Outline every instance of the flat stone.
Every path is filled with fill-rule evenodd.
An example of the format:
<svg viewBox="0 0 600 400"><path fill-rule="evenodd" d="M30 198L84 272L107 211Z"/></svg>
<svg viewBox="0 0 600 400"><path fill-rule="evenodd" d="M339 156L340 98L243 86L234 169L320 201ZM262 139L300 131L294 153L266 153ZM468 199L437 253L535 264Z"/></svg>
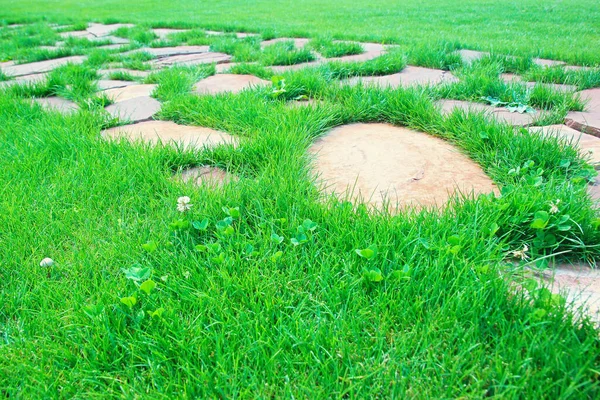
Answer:
<svg viewBox="0 0 600 400"><path fill-rule="evenodd" d="M218 186L222 186L232 182L238 181L240 179L235 175L231 174L220 168L209 166L203 166L199 167L196 167L183 170L179 178L185 183L192 182L199 186L205 185L214 187Z"/></svg>
<svg viewBox="0 0 600 400"><path fill-rule="evenodd" d="M134 77L140 78L144 78L148 76L151 72L150 71L146 71L134 70L122 68L113 68L111 69L107 69L99 70L98 72L101 76L105 77L109 77L111 74L118 73L126 73Z"/></svg>
<svg viewBox="0 0 600 400"><path fill-rule="evenodd" d="M542 67L551 67L555 66L566 65L566 63L562 61L553 60L536 58L534 60L533 58L534 65L535 64Z"/></svg>
<svg viewBox="0 0 600 400"><path fill-rule="evenodd" d="M382 52L386 51L386 46L379 43L369 43L350 41L335 40L334 43L341 43L360 44L363 49L363 51L368 52Z"/></svg>
<svg viewBox="0 0 600 400"><path fill-rule="evenodd" d="M111 100L118 103L139 97L147 97L151 95L154 90L157 86L156 84L135 84L128 86L105 90L103 93Z"/></svg>
<svg viewBox="0 0 600 400"><path fill-rule="evenodd" d="M282 42L292 41L294 42L294 46L299 49L305 47L308 43L310 39L304 38L277 38L268 40L261 42L261 48L263 48Z"/></svg>
<svg viewBox="0 0 600 400"><path fill-rule="evenodd" d="M514 74L510 73L503 73L500 75L500 79L506 83L511 83L522 82L523 80L521 76L519 75Z"/></svg>
<svg viewBox="0 0 600 400"><path fill-rule="evenodd" d="M259 35L255 33L239 32L237 34L236 32L236 37L240 39L242 39L244 38L257 36Z"/></svg>
<svg viewBox="0 0 600 400"><path fill-rule="evenodd" d="M4 88L9 87L16 85L24 85L33 84L37 83L42 82L47 79L48 73L42 73L38 74L19 76L12 80L0 82L0 88Z"/></svg>
<svg viewBox="0 0 600 400"><path fill-rule="evenodd" d="M381 87L397 88L398 87L408 87L418 85L432 85L446 83L450 83L458 81L451 73L446 71L420 67L408 66L400 72L395 74L382 76L361 77L357 77L346 80L348 84L355 85L361 82L366 85L373 85Z"/></svg>
<svg viewBox="0 0 600 400"><path fill-rule="evenodd" d="M61 32L60 31L59 36L65 39L72 37L75 38L83 38L92 39L96 37L96 36L92 34L87 31L83 30L84 31L75 31Z"/></svg>
<svg viewBox="0 0 600 400"><path fill-rule="evenodd" d="M109 35L113 32L120 28L125 27L130 28L134 26L133 24L111 24L107 25L95 23L90 23L86 31L96 37L100 37Z"/></svg>
<svg viewBox="0 0 600 400"><path fill-rule="evenodd" d="M277 73L281 73L283 72L299 70L304 68L317 66L323 63L323 60L317 60L315 61L314 61L302 63L291 65L269 66L269 67L273 72Z"/></svg>
<svg viewBox="0 0 600 400"><path fill-rule="evenodd" d="M104 109L112 116L124 120L128 120L132 122L136 122L148 120L159 111L161 106L158 101L150 97L144 96L146 97L136 97L110 105Z"/></svg>
<svg viewBox="0 0 600 400"><path fill-rule="evenodd" d="M96 49L109 50L116 50L121 49L125 46L121 44L109 44L107 45L103 45L96 47Z"/></svg>
<svg viewBox="0 0 600 400"><path fill-rule="evenodd" d="M548 269L540 272L541 278L549 287L552 292L556 294L561 294L566 298L567 302L572 304L586 315L587 315L598 325L600 322L600 269L593 269L586 265L571 265L561 264L552 269Z"/></svg>
<svg viewBox="0 0 600 400"><path fill-rule="evenodd" d="M480 167L448 142L424 133L387 124L375 123L373 124L353 124L335 128L314 143L308 151L314 156L313 170L323 184L323 190L328 194L334 193L339 196L364 201L377 208L383 208L385 198L391 207L390 211L394 212L403 207L412 206L416 207L443 206L453 193L460 192L470 194L493 193L498 192L496 186Z"/></svg>
<svg viewBox="0 0 600 400"><path fill-rule="evenodd" d="M463 110L467 112L471 111L478 112L483 112L501 122L507 123L514 126L526 126L532 124L536 118L541 114L537 111L534 113L525 113L511 112L507 109L503 107L494 107L485 104L479 103L456 100L443 100L436 102L441 108L442 114L448 114L457 109Z"/></svg>
<svg viewBox="0 0 600 400"><path fill-rule="evenodd" d="M586 101L585 111L589 112L600 113L600 88L596 88L592 89L589 89L578 92L578 94L582 100Z"/></svg>
<svg viewBox="0 0 600 400"><path fill-rule="evenodd" d="M131 40L124 38L112 36L106 36L104 37L98 38L92 41L103 40L108 40L113 44L129 44Z"/></svg>
<svg viewBox="0 0 600 400"><path fill-rule="evenodd" d="M19 76L35 74L46 72L48 72L56 68L70 63L73 64L81 64L86 58L86 56L72 56L42 61L31 63L14 65L3 68L3 73L9 76Z"/></svg>
<svg viewBox="0 0 600 400"><path fill-rule="evenodd" d="M578 93L581 99L587 102L585 111L581 112L569 112L566 117L565 124L572 128L585 133L596 136L600 136L600 88L579 91Z"/></svg>
<svg viewBox="0 0 600 400"><path fill-rule="evenodd" d="M38 98L31 99L36 103L40 105L44 108L50 110L57 111L64 114L67 114L78 110L79 106L75 103L71 101L58 97L52 96L54 97Z"/></svg>
<svg viewBox="0 0 600 400"><path fill-rule="evenodd" d="M60 49L60 46L40 46L36 48L39 50L52 51L56 51Z"/></svg>
<svg viewBox="0 0 600 400"><path fill-rule="evenodd" d="M590 135L581 132L564 125L549 125L551 126L537 127L529 127L528 131L541 134L545 136L557 136L566 139L574 145L578 147L585 157L589 157L589 161L592 163L600 163L600 138Z"/></svg>
<svg viewBox="0 0 600 400"><path fill-rule="evenodd" d="M226 144L236 144L236 138L226 133L203 127L179 125L173 122L167 121L148 121L135 124L117 127L106 130L102 132L104 138L125 138L131 142L140 141L155 145L159 143L181 145L187 148L203 148L207 147L211 148Z"/></svg>
<svg viewBox="0 0 600 400"><path fill-rule="evenodd" d="M490 53L489 52L485 52L465 49L461 49L456 51L456 53L460 56L462 60L465 64L469 64L475 61L490 55Z"/></svg>
<svg viewBox="0 0 600 400"><path fill-rule="evenodd" d="M327 59L327 61L351 62L361 62L371 60L381 56L385 51L383 50L375 50L371 51L366 51L360 54L344 56L340 57L332 58Z"/></svg>
<svg viewBox="0 0 600 400"><path fill-rule="evenodd" d="M126 55L141 52L148 53L158 58L172 56L204 53L208 53L210 50L210 46L178 46L174 47L160 47L154 48L146 47L138 49L133 50L124 54Z"/></svg>
<svg viewBox="0 0 600 400"><path fill-rule="evenodd" d="M218 75L214 75L204 79L195 84L193 91L199 94L216 94L229 92L232 93L238 93L245 89L254 87L270 85L271 82L261 79L252 75L224 74L220 74Z"/></svg>
<svg viewBox="0 0 600 400"><path fill-rule="evenodd" d="M174 65L179 65L188 66L202 64L210 64L214 63L218 64L222 63L226 63L231 60L231 56L224 53L209 52L207 53L192 54L182 55L178 55L160 58L152 62L153 65L158 68L168 67Z"/></svg>
<svg viewBox="0 0 600 400"><path fill-rule="evenodd" d="M178 33L186 32L188 30L184 29L178 29L160 28L156 28L152 30L156 36L157 35L160 39L165 39L170 35Z"/></svg>
<svg viewBox="0 0 600 400"><path fill-rule="evenodd" d="M130 81L114 80L109 80L111 79L107 80L99 80L98 83L98 88L101 90L106 90L125 87L128 86L136 85L138 83Z"/></svg>

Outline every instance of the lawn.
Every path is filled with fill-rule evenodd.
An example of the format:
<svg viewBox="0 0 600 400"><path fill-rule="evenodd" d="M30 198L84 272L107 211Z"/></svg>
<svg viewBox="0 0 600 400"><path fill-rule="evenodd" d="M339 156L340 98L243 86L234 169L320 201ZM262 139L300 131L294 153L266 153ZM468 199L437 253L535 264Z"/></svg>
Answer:
<svg viewBox="0 0 600 400"><path fill-rule="evenodd" d="M0 396L13 398L599 398L600 342L596 325L562 297L542 286L531 269L547 269L554 262L594 262L600 255L600 219L586 188L597 172L569 140L539 135L492 119L482 113L442 112L436 102L442 99L500 103L538 110L533 125L561 124L568 112L582 110L585 104L574 91L600 87L600 69L541 68L529 56L542 56L590 65L600 62L600 38L592 27L600 12L595 2L520 3L402 4L385 0L366 7L348 1L320 2L312 0L298 4L225 2L207 5L183 1L173 2L16 2L2 8L0 17L9 22L36 21L25 27L0 27L0 62L24 63L84 54L87 58L55 68L41 81L5 86L14 65L0 68ZM323 196L311 168L310 146L333 128L354 123L385 123L425 132L449 143L476 163L498 186L498 195L456 194L445 207L395 211L343 197ZM120 101L98 93L103 69L116 68L108 77L152 86L151 96L161 104L153 119L215 129L232 135L238 142L214 147L166 145L104 139L101 131L128 123L107 113L106 105ZM236 93L198 94L193 85L217 74L217 64L159 67L150 51L182 45L203 46L232 57L232 74L251 74L268 82ZM62 39L48 22L71 22L64 32L81 30L90 20L139 24L113 33L130 41L124 51L98 48L106 43L71 37L58 50L39 49ZM346 84L348 79L383 76L404 71L408 65L439 69L457 78L445 84L390 88ZM341 38L401 43L372 60L347 62L342 59L317 61L315 51L327 58L357 55L361 47L332 41ZM194 165L217 167L237 178L220 185L184 183L175 177ZM31 100L56 96L73 102L79 110L67 114L43 108ZM292 33L311 38L303 49L288 40L263 49L260 41ZM495 50L493 55L466 64L454 51L460 48ZM261 38L206 34L203 28L262 32ZM534 88L500 79L507 71L539 83ZM150 27L196 27L158 39ZM277 72L272 67L307 63L307 68ZM573 84L570 91L542 84ZM518 59L500 56L503 52L524 56Z"/></svg>

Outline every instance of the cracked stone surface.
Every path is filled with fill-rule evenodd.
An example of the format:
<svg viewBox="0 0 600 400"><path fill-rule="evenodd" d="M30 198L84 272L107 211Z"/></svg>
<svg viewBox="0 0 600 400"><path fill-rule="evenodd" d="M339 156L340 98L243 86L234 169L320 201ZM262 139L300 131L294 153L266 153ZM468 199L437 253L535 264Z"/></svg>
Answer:
<svg viewBox="0 0 600 400"><path fill-rule="evenodd" d="M352 85L357 84L361 82L365 85L373 85L381 87L388 87L392 88L403 87L407 87L417 85L431 85L456 82L458 80L449 72L441 70L418 67L408 66L400 72L395 74L380 76L358 77L352 78L344 81Z"/></svg>
<svg viewBox="0 0 600 400"><path fill-rule="evenodd" d="M156 100L150 97L144 96L140 97L136 97L107 106L105 109L111 116L123 120L127 120L133 122L138 122L148 120L160 110L161 104Z"/></svg>
<svg viewBox="0 0 600 400"><path fill-rule="evenodd" d="M152 61L153 65L158 68L168 67L174 65L181 65L186 66L202 64L222 63L226 63L231 60L231 56L224 53L209 52L207 53L189 54L164 57Z"/></svg>
<svg viewBox="0 0 600 400"><path fill-rule="evenodd" d="M223 169L217 167L207 166L200 166L186 169L182 171L178 178L185 183L191 182L199 186L204 185L216 187L217 186L222 186L231 182L235 182L239 180L238 176L229 173Z"/></svg>
<svg viewBox="0 0 600 400"><path fill-rule="evenodd" d="M105 90L103 93L110 99L114 102L120 102L129 100L134 98L141 97L149 97L157 86L156 84L136 84L128 86Z"/></svg>
<svg viewBox="0 0 600 400"><path fill-rule="evenodd" d="M270 85L271 82L261 79L252 75L221 74L211 76L200 81L194 85L193 92L200 94L216 94L229 92L232 93L237 93L247 88Z"/></svg>
<svg viewBox="0 0 600 400"><path fill-rule="evenodd" d="M376 123L372 124L354 124L337 127L313 143L308 152L315 158L312 165L314 172L322 183L324 193L334 193L343 198L347 196L354 200L362 199L372 206L379 208L384 208L384 199L388 199L392 212L407 206L422 207L443 206L455 191L478 194L498 192L496 186L479 166L446 141L421 132L385 124Z"/></svg>
<svg viewBox="0 0 600 400"><path fill-rule="evenodd" d="M581 99L587 101L587 102L584 112L569 112L566 117L565 124L579 131L596 136L600 136L600 88L584 90L578 93Z"/></svg>
<svg viewBox="0 0 600 400"><path fill-rule="evenodd" d="M210 51L210 46L176 46L174 47L168 47L152 48L146 47L138 49L132 50L123 54L131 54L141 52L148 53L158 58L163 57L181 55L193 54L206 53Z"/></svg>
<svg viewBox="0 0 600 400"><path fill-rule="evenodd" d="M535 64L542 67L551 67L555 66L566 65L566 63L562 61L552 60L547 59L535 58L534 60L533 58L534 65Z"/></svg>
<svg viewBox="0 0 600 400"><path fill-rule="evenodd" d="M501 122L507 123L514 126L526 126L532 124L540 115L539 110L534 113L525 113L511 112L503 107L495 107L480 103L456 100L441 100L435 103L441 107L442 114L448 114L458 109L468 112L483 112Z"/></svg>
<svg viewBox="0 0 600 400"><path fill-rule="evenodd" d="M30 63L24 64L18 64L2 68L3 73L9 76L14 76L12 77L48 72L60 66L68 64L81 64L86 58L86 56L69 56L71 57L66 57Z"/></svg>
<svg viewBox="0 0 600 400"><path fill-rule="evenodd" d="M212 148L220 145L237 143L236 138L226 133L212 129L203 127L181 125L168 121L150 121L107 129L101 133L106 138L125 138L132 142L141 141L155 145L159 143L181 145L187 148L202 148L207 147Z"/></svg>
<svg viewBox="0 0 600 400"><path fill-rule="evenodd" d="M79 106L75 103L71 101L58 97L52 96L54 97L37 98L31 99L36 103L40 105L46 109L60 112L66 114L79 110Z"/></svg>

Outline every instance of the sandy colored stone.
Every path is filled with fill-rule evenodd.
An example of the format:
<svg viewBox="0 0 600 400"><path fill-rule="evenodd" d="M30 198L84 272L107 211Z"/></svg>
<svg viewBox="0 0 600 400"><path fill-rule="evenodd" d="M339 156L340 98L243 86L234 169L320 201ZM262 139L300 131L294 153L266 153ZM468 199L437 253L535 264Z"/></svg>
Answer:
<svg viewBox="0 0 600 400"><path fill-rule="evenodd" d="M600 269L593 269L584 264L577 264L573 265L561 264L552 269L545 270L540 273L542 280L550 289L554 293L563 295L569 304L573 304L575 308L583 311L584 315L588 315L596 324L600 324Z"/></svg>
<svg viewBox="0 0 600 400"><path fill-rule="evenodd" d="M361 45L361 46L365 52L381 52L379 53L386 51L386 46L378 43L369 43L350 41L335 40L334 43L355 43Z"/></svg>
<svg viewBox="0 0 600 400"><path fill-rule="evenodd" d="M113 117L134 122L138 122L148 120L159 111L161 106L158 101L150 97L145 96L143 97L136 97L110 105L104 109Z"/></svg>
<svg viewBox="0 0 600 400"><path fill-rule="evenodd" d="M600 138L590 135L581 132L564 125L549 125L551 126L537 127L529 127L528 130L535 133L539 133L545 136L558 136L566 139L575 146L577 146L585 157L589 157L589 161L592 163L600 163Z"/></svg>
<svg viewBox="0 0 600 400"><path fill-rule="evenodd" d="M125 27L130 28L134 26L133 24L111 24L107 25L95 23L90 23L86 31L96 37L100 37L109 35L113 32L120 28Z"/></svg>
<svg viewBox="0 0 600 400"><path fill-rule="evenodd" d="M552 60L547 59L535 58L534 60L533 58L533 63L539 66L544 67L551 67L555 66L566 65L566 63L562 61Z"/></svg>
<svg viewBox="0 0 600 400"><path fill-rule="evenodd" d="M107 45L103 45L96 47L96 49L109 50L118 50L124 48L124 45L120 44L109 44Z"/></svg>
<svg viewBox="0 0 600 400"><path fill-rule="evenodd" d="M263 48L282 42L292 41L294 42L294 46L299 49L305 47L308 43L310 39L304 38L277 38L268 40L261 42L261 48Z"/></svg>
<svg viewBox="0 0 600 400"><path fill-rule="evenodd" d="M231 182L235 182L240 179L236 176L218 167L206 166L200 166L186 169L182 171L178 178L185 183L191 182L199 186L204 185L216 187L225 185Z"/></svg>
<svg viewBox="0 0 600 400"><path fill-rule="evenodd" d="M152 71L146 71L134 70L122 68L109 68L111 69L107 69L99 70L98 72L102 77L108 78L111 74L118 73L126 73L134 77L140 78L144 78L148 76L151 72Z"/></svg>
<svg viewBox="0 0 600 400"><path fill-rule="evenodd" d="M24 85L33 84L45 81L47 79L48 73L42 73L38 74L19 76L14 79L8 81L4 81L0 82L0 88L4 88L16 85Z"/></svg>
<svg viewBox="0 0 600 400"><path fill-rule="evenodd" d="M81 64L86 58L86 56L71 56L48 60L31 63L14 65L3 68L2 72L9 76L19 76L35 74L46 72L48 72L56 68L70 63L73 64Z"/></svg>
<svg viewBox="0 0 600 400"><path fill-rule="evenodd" d="M137 85L137 82L118 80L99 80L98 83L98 88L101 90L106 90L125 87L128 86Z"/></svg>
<svg viewBox="0 0 600 400"><path fill-rule="evenodd" d="M186 32L188 30L184 29L180 29L160 28L156 28L151 30L160 38L158 39L165 39L170 35L178 33Z"/></svg>
<svg viewBox="0 0 600 400"><path fill-rule="evenodd" d="M460 49L462 50L457 50L456 53L460 56L462 60L465 64L469 64L475 61L490 55L490 53L489 52L485 52L465 49Z"/></svg>
<svg viewBox="0 0 600 400"><path fill-rule="evenodd" d="M96 36L92 34L85 30L81 31L73 31L63 32L59 33L59 36L65 39L72 37L75 38L81 38L92 39L96 37Z"/></svg>
<svg viewBox="0 0 600 400"><path fill-rule="evenodd" d="M101 41L99 40L105 41L109 41L113 44L122 44L122 45L131 43L130 42L130 40L125 38L118 37L112 36L104 36L106 37L96 38L91 41Z"/></svg>
<svg viewBox="0 0 600 400"><path fill-rule="evenodd" d="M171 144L182 145L187 148L194 148L215 147L220 145L236 143L236 138L226 133L212 129L203 127L179 125L173 122L167 121L148 121L135 124L117 127L106 130L102 133L105 138L126 138L132 142L141 141L153 144Z"/></svg>
<svg viewBox="0 0 600 400"><path fill-rule="evenodd" d="M382 50L375 50L373 51L367 51L360 54L344 56L340 57L332 58L327 59L327 61L352 62L359 62L368 61L376 58L381 56L385 52Z"/></svg>
<svg viewBox="0 0 600 400"><path fill-rule="evenodd" d="M217 74L204 79L195 84L193 91L199 94L216 94L229 92L232 93L237 93L245 89L260 86L270 85L270 82L251 75L223 74Z"/></svg>
<svg viewBox="0 0 600 400"><path fill-rule="evenodd" d="M176 46L174 47L159 47L155 48L147 47L142 48L133 50L123 54L130 54L137 53L141 52L148 53L158 58L172 56L193 54L206 53L210 51L210 46Z"/></svg>
<svg viewBox="0 0 600 400"><path fill-rule="evenodd" d="M318 60L314 61L297 64L291 65L271 66L267 67L270 68L273 72L278 73L283 73L283 72L299 70L304 68L317 66L323 63L323 60Z"/></svg>
<svg viewBox="0 0 600 400"><path fill-rule="evenodd" d="M577 130L591 135L600 136L600 113L584 112L569 112L565 119L565 124L570 127Z"/></svg>
<svg viewBox="0 0 600 400"><path fill-rule="evenodd" d="M600 88L596 88L592 89L589 89L578 92L578 94L582 100L586 101L585 111L588 112L600 113Z"/></svg>
<svg viewBox="0 0 600 400"><path fill-rule="evenodd" d="M458 80L449 72L441 70L420 67L408 66L400 72L395 74L380 76L358 77L352 78L344 81L352 85L358 84L362 82L365 85L372 85L382 87L388 87L392 88L403 87L408 87L418 85L431 85L456 82Z"/></svg>
<svg viewBox="0 0 600 400"><path fill-rule="evenodd" d="M478 194L496 192L497 188L479 166L446 141L421 132L385 124L375 123L373 124L355 124L338 127L316 141L309 149L310 154L314 156L313 169L327 194L334 193L343 198L349 195L353 200L362 199L374 207L382 208L385 198L389 201L392 211L408 206L422 207L433 206L443 206L455 191Z"/></svg>
<svg viewBox="0 0 600 400"><path fill-rule="evenodd" d="M36 103L40 105L46 109L60 112L66 114L79 110L79 106L75 103L71 101L58 97L52 96L54 97L37 98L31 99Z"/></svg>
<svg viewBox="0 0 600 400"><path fill-rule="evenodd" d="M160 58L151 62L153 65L158 68L168 67L174 65L191 66L189 65L208 64L215 63L217 64L230 62L231 56L224 53L209 52L207 53L191 54L183 55L179 55Z"/></svg>
<svg viewBox="0 0 600 400"><path fill-rule="evenodd" d="M503 73L500 75L500 79L506 83L511 83L522 82L523 78L519 75L518 75L511 73Z"/></svg>
<svg viewBox="0 0 600 400"><path fill-rule="evenodd" d="M511 112L507 109L503 107L495 107L480 103L456 100L441 100L435 103L441 107L442 114L448 114L457 109L469 112L483 112L501 122L507 123L514 126L526 126L531 124L540 116L540 112L538 111L531 113L525 113Z"/></svg>
<svg viewBox="0 0 600 400"><path fill-rule="evenodd" d="M135 84L133 85L117 88L106 90L103 92L108 98L114 102L119 102L126 101L138 97L147 97L151 95L154 90L157 86L156 84Z"/></svg>
<svg viewBox="0 0 600 400"><path fill-rule="evenodd" d="M254 33L242 32L238 32L237 31L236 36L238 39L242 39L244 38L258 36L258 34Z"/></svg>

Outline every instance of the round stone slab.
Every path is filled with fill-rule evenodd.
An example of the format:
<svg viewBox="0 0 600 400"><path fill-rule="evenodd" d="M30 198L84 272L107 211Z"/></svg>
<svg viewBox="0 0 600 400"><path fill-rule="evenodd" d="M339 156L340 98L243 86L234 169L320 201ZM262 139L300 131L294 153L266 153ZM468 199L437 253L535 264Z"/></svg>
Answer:
<svg viewBox="0 0 600 400"><path fill-rule="evenodd" d="M208 128L202 127L179 125L173 122L167 121L148 121L135 124L117 127L106 130L102 132L103 137L108 138L126 138L132 142L141 141L153 144L175 144L182 145L187 148L193 148L214 147L225 144L236 144L236 138L226 133Z"/></svg>
<svg viewBox="0 0 600 400"><path fill-rule="evenodd" d="M184 183L192 182L199 186L203 185L214 186L221 186L233 181L237 181L240 179L235 175L231 174L221 168L208 166L201 166L183 170L179 177Z"/></svg>
<svg viewBox="0 0 600 400"><path fill-rule="evenodd" d="M231 92L232 93L238 93L245 89L260 86L265 86L270 84L270 82L251 75L223 74L217 74L219 75L214 75L200 81L194 86L193 91L199 94L215 94Z"/></svg>
<svg viewBox="0 0 600 400"><path fill-rule="evenodd" d="M142 96L144 97L137 97L115 103L105 108L106 111L113 117L134 122L138 122L148 120L160 110L161 104L156 100L150 97Z"/></svg>
<svg viewBox="0 0 600 400"><path fill-rule="evenodd" d="M151 95L151 94L157 86L156 84L135 84L133 85L106 90L102 92L111 100L114 102L120 102L124 101L138 97L146 97Z"/></svg>
<svg viewBox="0 0 600 400"><path fill-rule="evenodd" d="M314 143L308 151L314 156L313 170L321 181L325 192L343 197L348 196L354 200L362 200L377 208L382 208L385 200L389 201L390 211L409 206L419 207L443 206L454 192L482 194L498 192L496 186L479 166L446 141L426 134L401 127L378 123L376 124L353 124L335 128Z"/></svg>

